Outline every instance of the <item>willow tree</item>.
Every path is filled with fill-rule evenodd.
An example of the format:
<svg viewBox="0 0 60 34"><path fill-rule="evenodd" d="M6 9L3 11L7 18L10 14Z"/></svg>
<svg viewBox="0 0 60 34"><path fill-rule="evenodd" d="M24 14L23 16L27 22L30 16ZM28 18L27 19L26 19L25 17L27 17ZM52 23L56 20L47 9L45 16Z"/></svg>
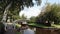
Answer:
<svg viewBox="0 0 60 34"><path fill-rule="evenodd" d="M13 19L19 18L19 12L24 9L25 5L26 7L30 7L34 6L33 0L0 0L0 9L2 13L1 16L3 13L3 11L4 13L6 8L7 8L9 9L7 9L8 11L7 15L8 14L11 18L12 16L12 20ZM35 0L37 3L37 5L40 5L41 1L42 0ZM9 8L6 6L9 6L9 4L11 4L10 7ZM16 16L17 16L17 17L16 18Z"/></svg>

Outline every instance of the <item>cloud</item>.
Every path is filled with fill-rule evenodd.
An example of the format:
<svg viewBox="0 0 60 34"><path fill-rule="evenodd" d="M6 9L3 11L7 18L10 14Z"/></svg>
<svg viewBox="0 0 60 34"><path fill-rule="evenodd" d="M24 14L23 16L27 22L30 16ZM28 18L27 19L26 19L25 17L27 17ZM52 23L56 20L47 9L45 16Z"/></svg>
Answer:
<svg viewBox="0 0 60 34"><path fill-rule="evenodd" d="M26 17L27 15L27 18L30 18L32 16L36 16L40 13L43 6L45 5L46 1L47 0L42 0L42 2L40 6L37 6L36 2L34 1L36 0L33 0L33 1L35 5L34 6L30 8L24 7L24 11L23 9L20 13L20 15L21 17L23 13ZM48 2L53 3L55 3L55 2L58 3L58 0L48 0ZM59 0L59 2L60 2L60 1ZM52 1L53 1L53 2L52 2Z"/></svg>
<svg viewBox="0 0 60 34"><path fill-rule="evenodd" d="M27 15L27 18L30 18L32 16L36 16L42 11L38 10L40 9L40 6L36 6L29 8L25 7L24 10L23 9L20 13L20 15L21 17L23 13L26 17Z"/></svg>

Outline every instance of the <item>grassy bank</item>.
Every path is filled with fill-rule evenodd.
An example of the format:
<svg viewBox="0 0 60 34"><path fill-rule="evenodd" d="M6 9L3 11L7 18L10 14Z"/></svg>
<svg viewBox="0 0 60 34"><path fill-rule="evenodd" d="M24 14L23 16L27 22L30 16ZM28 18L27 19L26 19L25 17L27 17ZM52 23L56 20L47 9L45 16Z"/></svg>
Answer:
<svg viewBox="0 0 60 34"><path fill-rule="evenodd" d="M58 24L54 24L50 26L46 26L41 24L31 23L30 22L29 26L39 27L46 28L60 28L60 25Z"/></svg>

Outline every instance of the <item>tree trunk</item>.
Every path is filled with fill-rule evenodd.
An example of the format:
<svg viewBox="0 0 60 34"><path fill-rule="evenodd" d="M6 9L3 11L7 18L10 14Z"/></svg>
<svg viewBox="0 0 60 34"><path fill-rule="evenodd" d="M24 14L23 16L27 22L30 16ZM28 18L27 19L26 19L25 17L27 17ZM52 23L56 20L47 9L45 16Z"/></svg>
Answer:
<svg viewBox="0 0 60 34"><path fill-rule="evenodd" d="M11 7L12 3L11 1L6 7L4 11L3 18L2 17L2 22L6 22L7 18L8 9Z"/></svg>

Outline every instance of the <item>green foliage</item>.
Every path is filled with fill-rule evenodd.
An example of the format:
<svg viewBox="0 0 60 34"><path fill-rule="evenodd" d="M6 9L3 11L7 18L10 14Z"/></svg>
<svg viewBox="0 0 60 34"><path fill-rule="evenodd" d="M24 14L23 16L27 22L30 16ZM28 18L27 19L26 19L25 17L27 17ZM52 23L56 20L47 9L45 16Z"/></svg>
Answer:
<svg viewBox="0 0 60 34"><path fill-rule="evenodd" d="M35 23L36 17L32 16L28 22L29 23Z"/></svg>
<svg viewBox="0 0 60 34"><path fill-rule="evenodd" d="M8 10L9 11L8 16L9 14L11 18L15 19L15 21L19 16L19 12L24 9L25 5L27 7L32 7L34 5L33 0L0 0L0 11L2 10L2 12L4 12L7 6L12 2L12 4ZM41 3L41 0L36 0L38 5ZM4 14L0 12L0 13L0 15ZM17 15L18 17L16 17ZM12 17L13 16L15 17ZM0 18L1 18L1 17L0 16Z"/></svg>
<svg viewBox="0 0 60 34"><path fill-rule="evenodd" d="M20 15L20 19L24 19L23 20L28 18L26 17L23 13L21 17Z"/></svg>
<svg viewBox="0 0 60 34"><path fill-rule="evenodd" d="M34 5L33 0L1 0L0 3L0 8L4 10L8 4L12 2L12 4L9 10L12 11L18 10L17 11L17 12L24 8L24 6L29 7L30 5L30 7ZM41 0L36 0L38 5L41 3Z"/></svg>
<svg viewBox="0 0 60 34"><path fill-rule="evenodd" d="M41 24L41 23L46 25L48 25L46 24L51 25L52 21L53 22L57 24L59 24L60 20L60 4L54 4L50 5L52 4L47 4L45 8L43 9L45 10L41 9L43 10L39 15L36 20L36 22ZM48 21L48 23L45 22Z"/></svg>

